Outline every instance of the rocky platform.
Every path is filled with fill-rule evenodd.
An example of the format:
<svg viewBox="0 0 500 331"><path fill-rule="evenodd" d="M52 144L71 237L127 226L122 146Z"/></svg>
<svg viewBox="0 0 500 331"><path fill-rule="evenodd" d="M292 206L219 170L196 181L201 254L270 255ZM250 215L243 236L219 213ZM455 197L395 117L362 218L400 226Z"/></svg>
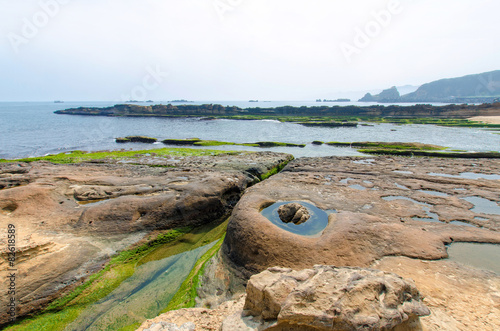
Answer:
<svg viewBox="0 0 500 331"><path fill-rule="evenodd" d="M381 157L366 159L343 157L325 158L306 158L293 161L279 174L247 190L232 214L222 252L233 266L249 276L274 266L302 269L318 264L341 266L374 267L414 279L431 311L431 316L423 319L424 327L430 330L495 330L500 328L500 277L494 273L469 267L443 259L448 258L447 245L454 242L500 243L500 215L495 211L500 202L499 160L476 160ZM318 236L304 236L292 233L272 223L259 212L277 201L305 201L325 210L333 210L328 217L328 225ZM491 203L493 211L483 210L471 203L470 197Z"/></svg>
<svg viewBox="0 0 500 331"><path fill-rule="evenodd" d="M16 297L18 301L18 317L37 311L58 296L84 281L87 276L97 270L115 253L139 242L145 242L155 231L179 227L200 225L228 215L248 185L255 182L259 176L266 173L280 164L289 161L291 156L286 154L263 152L234 155L198 156L174 156L160 157L153 154L139 155L132 159L110 160L97 160L76 164L55 164L44 161L0 164L0 223L6 230L8 224L14 224L16 231ZM7 230L0 234L2 282L2 292L8 284L3 272L7 270ZM6 307L8 296L0 296L0 306ZM7 315L1 309L0 324L7 322Z"/></svg>

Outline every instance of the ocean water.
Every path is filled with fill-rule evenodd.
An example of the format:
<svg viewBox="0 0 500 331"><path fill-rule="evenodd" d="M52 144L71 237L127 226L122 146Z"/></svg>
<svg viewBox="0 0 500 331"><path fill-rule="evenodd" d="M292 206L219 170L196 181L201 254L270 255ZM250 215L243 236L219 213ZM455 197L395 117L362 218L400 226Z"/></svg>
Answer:
<svg viewBox="0 0 500 331"><path fill-rule="evenodd" d="M84 150L89 151L122 149L148 149L164 147L162 143L150 144L117 144L114 138L130 135L144 135L161 139L198 137L196 138L244 143L260 141L274 141L307 144L306 148L272 148L266 149L237 146L229 146L207 147L211 149L240 150L270 150L290 153L296 156L361 155L353 149L309 144L314 140L327 141L384 141L417 142L440 145L452 148L473 151L500 151L500 136L489 130L474 128L458 128L427 125L409 125L375 124L371 126L359 126L355 128L334 128L306 127L297 124L266 120L258 121L215 120L206 121L196 118L182 119L160 118L141 118L59 115L52 113L56 110L79 107L103 107L112 106L116 102L67 102L63 103L43 102L2 102L0 106L0 158L11 158L30 157L75 150ZM277 101L270 102L204 101L195 103L219 103L223 105L246 107L273 107L287 105L297 106L334 105L344 105L348 103L297 102ZM369 105L355 102L347 104Z"/></svg>

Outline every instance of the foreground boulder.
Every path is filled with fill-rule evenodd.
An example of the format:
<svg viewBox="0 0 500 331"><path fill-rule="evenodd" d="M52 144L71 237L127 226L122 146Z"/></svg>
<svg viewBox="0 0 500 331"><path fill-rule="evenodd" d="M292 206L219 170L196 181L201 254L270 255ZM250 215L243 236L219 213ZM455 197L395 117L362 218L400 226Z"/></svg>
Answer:
<svg viewBox="0 0 500 331"><path fill-rule="evenodd" d="M291 269L274 267L251 277L247 285L246 296L238 300L225 303L216 309L193 308L170 312L144 323L139 330L165 330L164 325L184 325L194 323L197 330L221 330L225 331L240 330L358 330L421 330L419 316L429 315L429 310L422 302L419 292L413 283L394 274L376 270L359 268L337 268L333 266L318 265L311 269L296 271Z"/></svg>
<svg viewBox="0 0 500 331"><path fill-rule="evenodd" d="M311 329L318 330L389 330L403 323L415 323L419 316L429 315L429 311L422 302L420 295L415 285L394 274L369 269L355 268L338 268L331 266L317 265L312 269L298 271L282 268L271 268L250 278L246 289L247 296L244 308L248 314L266 320L276 320L275 325L271 325L273 330L285 330L291 327L303 330Z"/></svg>

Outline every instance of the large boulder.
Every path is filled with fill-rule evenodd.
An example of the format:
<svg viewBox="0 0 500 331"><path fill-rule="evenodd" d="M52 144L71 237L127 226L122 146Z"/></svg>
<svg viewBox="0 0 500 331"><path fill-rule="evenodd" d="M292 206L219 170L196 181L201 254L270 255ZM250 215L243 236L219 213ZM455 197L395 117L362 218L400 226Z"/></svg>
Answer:
<svg viewBox="0 0 500 331"><path fill-rule="evenodd" d="M168 312L143 323L137 331L160 330L177 330L166 326L183 326L194 323L196 330L248 331L279 330L315 331L326 330L398 330L413 331L422 330L419 317L430 314L428 308L422 303L420 294L412 281L404 279L395 274L372 269L354 268L338 268L333 266L317 265L310 269L296 271L286 268L273 267L251 277L247 285L246 293L235 300L225 302L214 309L198 308L182 309Z"/></svg>
<svg viewBox="0 0 500 331"><path fill-rule="evenodd" d="M337 268L333 266L317 265L312 269L297 271L285 268L271 268L250 278L246 291L247 295L244 308L248 314L262 319L276 321L268 327L273 330L285 330L291 327L302 330L390 330L401 324L410 322L414 324L419 317L430 313L426 306L422 303L420 294L413 282L404 279L395 274L370 269L356 268Z"/></svg>

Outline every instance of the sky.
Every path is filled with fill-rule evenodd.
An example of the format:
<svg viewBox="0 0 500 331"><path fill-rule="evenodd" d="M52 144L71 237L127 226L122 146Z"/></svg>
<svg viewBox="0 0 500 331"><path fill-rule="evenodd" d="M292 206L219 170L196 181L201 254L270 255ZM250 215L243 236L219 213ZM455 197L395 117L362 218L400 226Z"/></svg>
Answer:
<svg viewBox="0 0 500 331"><path fill-rule="evenodd" d="M200 100L308 100L348 96L353 91L375 91L397 85L418 85L442 78L454 77L500 69L500 25L498 21L500 1L486 0L188 0L0 0L0 101L83 101L170 100L177 99Z"/></svg>

